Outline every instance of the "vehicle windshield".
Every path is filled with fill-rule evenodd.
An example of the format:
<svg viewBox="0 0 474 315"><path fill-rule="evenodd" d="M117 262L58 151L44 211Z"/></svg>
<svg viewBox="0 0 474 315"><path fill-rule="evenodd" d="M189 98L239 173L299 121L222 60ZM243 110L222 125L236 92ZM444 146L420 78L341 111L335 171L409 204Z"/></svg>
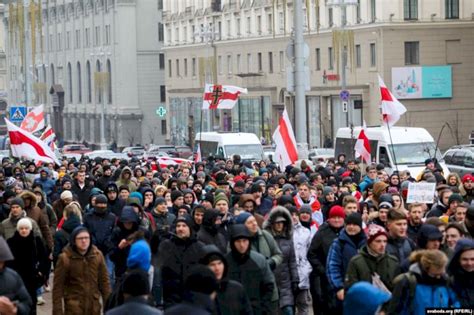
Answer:
<svg viewBox="0 0 474 315"><path fill-rule="evenodd" d="M399 144L392 145L395 152L395 157L393 157L393 151L390 152L394 160L396 159L396 164L424 164L426 159L435 157L434 151L436 146L434 142L423 143L419 143ZM442 158L439 148L436 153L436 158L441 162Z"/></svg>
<svg viewBox="0 0 474 315"><path fill-rule="evenodd" d="M228 145L224 146L227 157L229 157L233 155L240 155L241 159L249 159L258 160L262 159L262 152L263 154L262 148L260 145L254 144L256 145Z"/></svg>

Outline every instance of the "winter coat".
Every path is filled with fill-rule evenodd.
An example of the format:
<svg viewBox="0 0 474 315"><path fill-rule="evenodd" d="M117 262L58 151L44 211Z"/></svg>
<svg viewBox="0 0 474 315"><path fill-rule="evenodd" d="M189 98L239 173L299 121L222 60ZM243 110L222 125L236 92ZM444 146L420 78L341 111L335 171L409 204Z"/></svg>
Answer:
<svg viewBox="0 0 474 315"><path fill-rule="evenodd" d="M227 252L227 241L224 235L219 232L219 226L215 224L216 219L220 216L219 211L214 209L210 209L212 210L207 210L204 214L202 224L197 234L197 239L201 242L206 245L212 244L218 247L220 251L224 254Z"/></svg>
<svg viewBox="0 0 474 315"><path fill-rule="evenodd" d="M59 256L68 243L69 243L70 235L75 228L81 225L80 219L76 216L72 215L65 221L60 230L57 231L54 235L53 263L55 266Z"/></svg>
<svg viewBox="0 0 474 315"><path fill-rule="evenodd" d="M26 315L30 313L32 306L32 300L23 282L21 276L17 272L10 268L5 267L2 269L0 269L0 296L5 296L11 301L16 301L17 310L17 314L22 315Z"/></svg>
<svg viewBox="0 0 474 315"><path fill-rule="evenodd" d="M447 210L447 206L445 205L440 201L438 201L431 209L431 210L426 213L426 218L433 217L439 217L444 215L444 214Z"/></svg>
<svg viewBox="0 0 474 315"><path fill-rule="evenodd" d="M53 290L53 315L60 315L64 314L73 315L81 315L85 314L96 315L100 315L102 310L100 299L102 296L102 301L106 301L111 291L108 274L104 257L100 251L92 244L84 256L78 253L73 246L68 246L59 257L55 270Z"/></svg>
<svg viewBox="0 0 474 315"><path fill-rule="evenodd" d="M310 286L309 277L312 270L311 264L309 262L307 256L308 252L311 242L311 232L299 223L295 225L294 224L293 241L295 252L299 282L299 289L306 290L304 289L309 289Z"/></svg>
<svg viewBox="0 0 474 315"><path fill-rule="evenodd" d="M93 212L85 215L84 220L84 225L89 231L91 235L92 244L94 244L103 254L105 256L111 252L113 248L113 244L111 240L113 230L115 226L116 219L115 215L106 211L104 213L100 213L95 210Z"/></svg>
<svg viewBox="0 0 474 315"><path fill-rule="evenodd" d="M18 218L13 218L10 212L9 218L1 222L0 227L0 236L2 236L7 240L12 237L15 234L18 221L23 218L28 218L25 210ZM32 224L33 228L33 233L37 236L41 237L42 238L41 232L39 228L37 223L33 219L29 218Z"/></svg>
<svg viewBox="0 0 474 315"><path fill-rule="evenodd" d="M457 242L454 254L448 266L448 273L450 274L451 278L452 287L456 294L460 302L462 308L474 309L474 272L466 272L460 265L460 257L463 252L474 249L474 241L470 239L462 239Z"/></svg>
<svg viewBox="0 0 474 315"><path fill-rule="evenodd" d="M63 218L63 212L66 205L65 204L62 199L58 199L53 202L52 206L57 218L58 222Z"/></svg>
<svg viewBox="0 0 474 315"><path fill-rule="evenodd" d="M209 315L213 314L213 304L210 296L202 293L194 292L187 292L184 301L165 310L165 315L185 315L189 314L196 315Z"/></svg>
<svg viewBox="0 0 474 315"><path fill-rule="evenodd" d="M407 235L415 244L418 236L418 233L423 224L416 225L412 225L409 220L407 226Z"/></svg>
<svg viewBox="0 0 474 315"><path fill-rule="evenodd" d="M327 257L329 253L329 250L334 240L338 238L342 228L338 230L331 228L328 223L324 223L317 232L312 239L308 252L307 256L308 260L312 267L314 274L321 276L325 276L326 272L326 267Z"/></svg>
<svg viewBox="0 0 474 315"><path fill-rule="evenodd" d="M147 304L147 300L142 297L129 297L125 302L125 303L106 312L105 315L113 315L134 314L160 315L164 314L163 312Z"/></svg>
<svg viewBox="0 0 474 315"><path fill-rule="evenodd" d="M41 177L35 179L34 182L42 185L42 189L48 197L50 197L54 191L55 185L56 187L55 181L49 178L43 179ZM49 176L50 173L48 169L47 171L45 167L44 170L46 170Z"/></svg>
<svg viewBox="0 0 474 315"><path fill-rule="evenodd" d="M446 277L436 280L428 276L420 267L418 263L411 265L409 272L398 276L394 281L395 285L392 293L392 297L387 308L387 314L416 315L425 313L426 308L459 308L460 304L454 292L448 285L448 281ZM412 278L414 290L411 293L411 285L409 278Z"/></svg>
<svg viewBox="0 0 474 315"><path fill-rule="evenodd" d="M277 286L279 295L279 304L280 308L291 305L294 305L295 298L293 294L293 290L298 288L299 280L295 251L292 238L293 236L293 227L292 218L288 210L281 206L277 206L270 211L268 219L264 223L264 229L272 234L282 253L283 258L282 263L278 265L274 271ZM272 225L277 217L282 217L286 220L284 221L285 229L282 234L276 234L272 229Z"/></svg>
<svg viewBox="0 0 474 315"><path fill-rule="evenodd" d="M81 206L82 209L84 210L88 204L91 191L91 187L86 182L84 186L81 188L77 182L78 181L74 181L71 191L73 194L77 196L77 200Z"/></svg>
<svg viewBox="0 0 474 315"><path fill-rule="evenodd" d="M27 216L34 220L38 225L40 229L42 236L43 240L47 246L49 250L53 250L53 240L50 228L49 227L49 223L48 219L46 215L37 205L37 199L35 194L29 191L23 191L19 196L25 203L25 209ZM26 200L30 200L30 204L27 208L26 204Z"/></svg>
<svg viewBox="0 0 474 315"><path fill-rule="evenodd" d="M360 192L364 192L370 185L375 183L375 180L371 179L366 175L363 179L361 183L359 184Z"/></svg>
<svg viewBox="0 0 474 315"><path fill-rule="evenodd" d="M369 253L366 245L359 250L359 254L351 259L345 276L345 289L347 290L354 284L360 281L364 281L372 283L372 275L376 272L380 277L380 279L390 291L393 289L393 280L401 271L398 261L396 258L386 253L378 257L373 256Z"/></svg>
<svg viewBox="0 0 474 315"><path fill-rule="evenodd" d="M389 236L388 241L386 248L386 252L391 255L396 257L400 263L401 263L409 257L412 251L416 250L416 244L407 237L398 239L393 238Z"/></svg>
<svg viewBox="0 0 474 315"><path fill-rule="evenodd" d="M127 186L129 188L130 192L133 192L137 190L137 187L134 182L131 181L131 179L133 176L133 175L130 168L126 166L121 170L119 178L115 183L118 187L122 186L123 185ZM124 174L128 172L130 175L130 176L128 180L124 179Z"/></svg>
<svg viewBox="0 0 474 315"><path fill-rule="evenodd" d="M228 275L230 279L238 282L242 284L249 299L253 310L254 315L266 314L270 315L272 310L271 306L272 302L272 297L275 286L275 279L264 256L252 250L243 256L234 254L233 252L227 254L226 257L229 267Z"/></svg>
<svg viewBox="0 0 474 315"><path fill-rule="evenodd" d="M345 230L342 230L339 237L333 241L329 251L326 264L327 268L326 273L331 286L334 291L338 291L344 287L344 277L351 258L355 256L360 248L366 244L366 238L364 232L362 232L362 237L357 245L351 240Z"/></svg>
<svg viewBox="0 0 474 315"><path fill-rule="evenodd" d="M261 215L264 216L271 210L273 206L273 202L271 198L262 196L260 205L257 207L256 212Z"/></svg>
<svg viewBox="0 0 474 315"><path fill-rule="evenodd" d="M96 188L97 186L100 190L105 191L108 186L109 182L112 181L112 176L107 176L103 175L97 180L96 184Z"/></svg>

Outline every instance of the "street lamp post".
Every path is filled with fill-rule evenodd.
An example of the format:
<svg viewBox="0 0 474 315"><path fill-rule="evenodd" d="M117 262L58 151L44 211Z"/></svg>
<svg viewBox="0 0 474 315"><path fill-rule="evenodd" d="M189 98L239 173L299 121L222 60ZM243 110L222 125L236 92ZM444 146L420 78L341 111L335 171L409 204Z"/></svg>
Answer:
<svg viewBox="0 0 474 315"><path fill-rule="evenodd" d="M106 55L109 56L111 52L105 52L101 47L98 53L91 53L91 56L99 57L98 61L99 61L101 71L96 71L94 77L95 81L95 85L98 90L99 95L102 95L101 104L102 108L101 109L100 132L100 142L99 146L101 150L107 150L107 143L105 137L105 105L106 91L106 87L108 87L109 80L107 71L104 71L105 67L106 67L105 58ZM105 60L100 60L103 58Z"/></svg>

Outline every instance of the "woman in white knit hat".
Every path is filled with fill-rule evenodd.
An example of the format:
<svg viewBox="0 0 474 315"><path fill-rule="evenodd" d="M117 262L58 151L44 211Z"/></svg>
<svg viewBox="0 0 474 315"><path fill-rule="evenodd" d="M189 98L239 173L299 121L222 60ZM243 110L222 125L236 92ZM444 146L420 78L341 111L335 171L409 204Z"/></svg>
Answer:
<svg viewBox="0 0 474 315"><path fill-rule="evenodd" d="M36 305L37 299L36 294L36 290L44 284L46 280L44 276L46 274L47 262L47 256L45 247L40 237L35 235L32 231L32 220L29 218L21 218L17 224L17 230L14 235L14 236L7 240L7 242L14 257L14 260L7 262L7 266L15 270L21 277L33 302L32 308L30 314L36 314Z"/></svg>

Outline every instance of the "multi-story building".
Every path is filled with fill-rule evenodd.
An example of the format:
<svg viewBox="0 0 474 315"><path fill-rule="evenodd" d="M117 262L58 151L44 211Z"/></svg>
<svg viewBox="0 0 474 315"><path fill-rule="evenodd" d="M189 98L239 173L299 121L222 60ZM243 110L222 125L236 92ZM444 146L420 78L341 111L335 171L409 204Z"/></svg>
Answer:
<svg viewBox="0 0 474 315"><path fill-rule="evenodd" d="M101 108L105 108L105 140L110 144L115 141L119 147L138 144L165 143L166 119L156 114L164 95L163 70L162 38L160 29L162 5L160 1L136 0L28 0L34 3L35 12L33 21L30 5L28 22L19 15L24 9L15 1L5 6L4 23L6 34L5 40L7 51L9 104L24 104L29 85L25 85L23 64L32 69L31 100L29 106L44 103L53 126L66 142L85 141L91 144L100 144Z"/></svg>
<svg viewBox="0 0 474 315"><path fill-rule="evenodd" d="M4 27L0 22L0 116L6 114L7 105L7 101L6 78L6 57L4 45ZM6 132L6 125L2 118L0 124L0 133ZM0 16L3 14L5 6L4 4L0 4Z"/></svg>
<svg viewBox="0 0 474 315"><path fill-rule="evenodd" d="M458 142L467 143L474 116L474 91L470 88L474 84L472 51L474 47L474 2L467 0L391 0L303 1L304 37L308 47L306 52L307 80L306 104L307 118L307 138L310 146L321 146L333 138L338 128L350 125L360 125L364 119L370 125L380 124L378 73L382 77L389 88L394 90L408 110L397 125L426 127L436 138L445 123L449 125L440 137L440 147L444 148ZM186 0L180 1L164 0L163 20L165 33L167 103L171 115L169 136L171 141L182 142L192 138L189 125L199 130L203 89L206 82L235 85L248 88L248 95L242 95L238 104L230 111L204 112L203 130L210 129L251 131L269 140L285 105L294 116L293 93L288 90L287 78L292 69L287 52L293 25L293 0ZM347 48L346 89L351 93L346 112L340 101L343 47ZM341 7L341 2L354 4Z"/></svg>

